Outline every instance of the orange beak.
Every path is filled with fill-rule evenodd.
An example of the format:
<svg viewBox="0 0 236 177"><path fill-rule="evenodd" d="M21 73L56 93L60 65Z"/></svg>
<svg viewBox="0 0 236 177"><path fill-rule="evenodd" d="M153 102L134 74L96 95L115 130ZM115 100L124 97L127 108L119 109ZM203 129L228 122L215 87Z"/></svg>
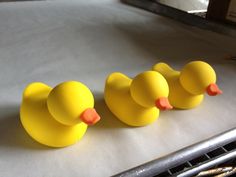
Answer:
<svg viewBox="0 0 236 177"><path fill-rule="evenodd" d="M215 96L223 93L218 87L215 83L213 83L209 85L206 89L207 94L211 96Z"/></svg>
<svg viewBox="0 0 236 177"><path fill-rule="evenodd" d="M89 108L87 109L83 112L82 113L80 116L80 119L85 123L88 125L93 125L99 121L100 119L100 117L94 108Z"/></svg>
<svg viewBox="0 0 236 177"><path fill-rule="evenodd" d="M155 102L156 107L161 110L168 110L173 108L170 104L167 98L166 97L162 97L162 98L157 99Z"/></svg>

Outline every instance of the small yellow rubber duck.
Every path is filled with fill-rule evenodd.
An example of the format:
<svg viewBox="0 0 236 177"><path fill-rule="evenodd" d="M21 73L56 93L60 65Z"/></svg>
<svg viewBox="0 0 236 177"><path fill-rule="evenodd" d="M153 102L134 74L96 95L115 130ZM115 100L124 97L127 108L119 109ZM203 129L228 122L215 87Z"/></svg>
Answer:
<svg viewBox="0 0 236 177"><path fill-rule="evenodd" d="M169 90L167 82L163 76L157 72L153 71L146 71L136 76L133 80L121 73L117 72L110 74L107 79L105 84L105 88L104 95L106 104L114 115L123 122L131 126L144 126L153 122L158 118L159 114L159 109L164 110L171 109L172 107L169 103L167 98L169 93Z"/></svg>
<svg viewBox="0 0 236 177"><path fill-rule="evenodd" d="M205 91L209 96L213 96L223 93L216 84L216 75L214 70L208 63L201 61L192 61L184 66L180 72L173 69L165 63L159 63L153 66L153 70L159 72L164 76L168 83L170 91L168 99L169 99L171 105L176 108L183 109L190 109L196 107L203 101Z"/></svg>
<svg viewBox="0 0 236 177"><path fill-rule="evenodd" d="M92 125L99 121L100 117L96 112L94 108L94 99L92 94L90 90L83 84L79 82L73 81L68 81L62 83L58 85L53 89L47 85L37 82L32 83L26 87L23 94L23 98L20 110L20 116L23 126L29 135L34 139L40 143L52 147L64 147L75 143L82 138L87 129L87 125Z"/></svg>

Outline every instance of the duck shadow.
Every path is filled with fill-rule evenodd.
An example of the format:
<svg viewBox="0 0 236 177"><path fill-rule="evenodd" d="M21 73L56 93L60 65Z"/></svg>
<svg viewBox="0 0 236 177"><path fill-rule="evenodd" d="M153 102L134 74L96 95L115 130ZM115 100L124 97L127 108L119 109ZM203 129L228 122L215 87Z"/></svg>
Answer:
<svg viewBox="0 0 236 177"><path fill-rule="evenodd" d="M9 105L4 107L0 107L0 113L1 111L0 120L0 148L19 148L23 149L40 150L45 150L49 149L49 147L41 145L42 144L38 143L31 138L26 132L23 127L20 121L19 108L19 106L15 105Z"/></svg>
<svg viewBox="0 0 236 177"><path fill-rule="evenodd" d="M3 148L23 149L38 150L50 150L51 148L40 144L32 139L27 133L24 129L20 121L19 106L20 105L8 105L0 107L1 116L0 114L0 149ZM122 128L126 128L130 127L126 125L117 119L110 111L106 105L106 104L103 98L103 94L100 94L96 96L98 97L95 102L95 108L100 115L101 116L101 120L95 125L94 126L95 130L113 129Z"/></svg>
<svg viewBox="0 0 236 177"><path fill-rule="evenodd" d="M95 105L94 107L98 113L100 115L101 119L98 123L93 126L93 128L98 129L113 129L132 128L140 128L127 125L119 120L109 109L107 106L103 97L103 93L96 93L94 94L95 98ZM160 117L161 119L165 119L167 117L171 117L178 112L183 112L187 110L183 109L173 108L172 110L166 111L161 111L160 113Z"/></svg>
<svg viewBox="0 0 236 177"><path fill-rule="evenodd" d="M119 120L118 119L109 109L106 104L102 93L95 93L95 106L94 106L99 115L100 115L101 119L98 123L94 125L94 128L97 129L115 129L128 128L130 127Z"/></svg>

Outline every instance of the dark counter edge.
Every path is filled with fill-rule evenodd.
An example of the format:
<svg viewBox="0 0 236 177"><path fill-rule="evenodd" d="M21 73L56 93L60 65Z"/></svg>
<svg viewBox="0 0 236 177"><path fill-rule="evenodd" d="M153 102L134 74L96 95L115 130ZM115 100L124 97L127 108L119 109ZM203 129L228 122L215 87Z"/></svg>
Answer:
<svg viewBox="0 0 236 177"><path fill-rule="evenodd" d="M211 31L227 35L234 37L236 37L236 27L230 24L224 24L219 22L211 21L208 20L192 14L190 14L184 11L165 5L164 5L153 0L121 0L123 3L138 7L145 10L171 18L175 20L177 20L186 24L194 26Z"/></svg>

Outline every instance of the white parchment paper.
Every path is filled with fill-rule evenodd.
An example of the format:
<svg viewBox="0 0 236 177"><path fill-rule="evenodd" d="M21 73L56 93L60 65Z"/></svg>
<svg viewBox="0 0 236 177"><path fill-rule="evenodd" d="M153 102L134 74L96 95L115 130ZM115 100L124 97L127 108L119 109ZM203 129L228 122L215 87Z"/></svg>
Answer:
<svg viewBox="0 0 236 177"><path fill-rule="evenodd" d="M236 55L236 40L230 37L199 29L123 4L117 0L96 0L86 1L78 0L65 1L45 1L0 3L0 176L8 177L13 176L24 177L28 176L33 177L72 177L109 176L167 154L236 126L236 120L235 116L236 110L236 62L223 59L228 54ZM214 97L206 96L204 102L195 109L183 111L177 110L162 112L158 120L149 126L137 128L129 127L118 121L107 108L103 100L103 91L105 80L109 73L119 71L132 77L141 72L150 69L156 62L165 61L179 70L187 61L201 59L210 63L215 69L218 76L218 84L224 92L222 96ZM53 86L67 80L78 80L90 87L95 96L97 111L101 114L102 120L97 125L90 127L82 140L76 144L66 148L56 149L48 148L35 142L26 133L19 122L19 108L24 87L31 82L40 81Z"/></svg>

